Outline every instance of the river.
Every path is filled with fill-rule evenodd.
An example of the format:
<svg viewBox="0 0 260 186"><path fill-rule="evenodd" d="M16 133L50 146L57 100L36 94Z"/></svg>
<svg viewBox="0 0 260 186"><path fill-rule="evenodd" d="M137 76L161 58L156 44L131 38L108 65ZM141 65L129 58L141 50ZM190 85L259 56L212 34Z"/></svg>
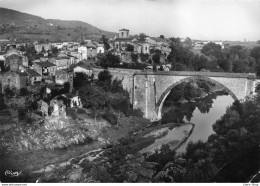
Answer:
<svg viewBox="0 0 260 186"><path fill-rule="evenodd" d="M220 119L223 114L225 114L227 106L231 105L234 101L232 97L229 95L221 93L213 93L203 98L199 98L194 101L196 102L191 102L180 104L176 104L169 108L163 108L164 113L162 120L163 123L174 122L190 122L195 124L194 128L191 134L187 140L177 149L177 153L185 152L188 143L192 141L195 142L199 140L206 141L210 135L214 133L212 126L218 119Z"/></svg>

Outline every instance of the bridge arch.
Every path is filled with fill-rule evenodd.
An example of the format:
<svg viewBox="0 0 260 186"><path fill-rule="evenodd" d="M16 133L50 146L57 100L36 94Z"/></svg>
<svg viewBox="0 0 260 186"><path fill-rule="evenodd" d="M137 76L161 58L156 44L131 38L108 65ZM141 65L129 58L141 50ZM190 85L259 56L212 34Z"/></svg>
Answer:
<svg viewBox="0 0 260 186"><path fill-rule="evenodd" d="M161 113L164 102L169 94L173 88L180 84L184 82L188 82L192 80L203 80L208 81L220 86L221 87L235 100L240 100L237 97L230 89L219 82L213 79L203 76L191 76L182 79L174 83L165 90L160 96L155 106L155 111L157 115L157 119L161 119Z"/></svg>

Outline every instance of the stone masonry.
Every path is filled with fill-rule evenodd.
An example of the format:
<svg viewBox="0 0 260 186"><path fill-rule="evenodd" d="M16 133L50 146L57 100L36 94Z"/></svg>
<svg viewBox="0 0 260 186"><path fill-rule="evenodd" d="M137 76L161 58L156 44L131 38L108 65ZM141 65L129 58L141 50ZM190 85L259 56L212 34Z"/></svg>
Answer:
<svg viewBox="0 0 260 186"><path fill-rule="evenodd" d="M193 79L203 79L212 82L221 86L232 96L234 100L242 100L246 97L254 94L255 82L255 75L250 74L230 73L224 73L202 72L173 72L141 72L134 74L133 82L134 88L132 97L133 101L134 108L140 108L144 112L144 116L149 119L153 120L157 120L161 119L161 111L164 101L172 89L177 85L185 81L187 82Z"/></svg>

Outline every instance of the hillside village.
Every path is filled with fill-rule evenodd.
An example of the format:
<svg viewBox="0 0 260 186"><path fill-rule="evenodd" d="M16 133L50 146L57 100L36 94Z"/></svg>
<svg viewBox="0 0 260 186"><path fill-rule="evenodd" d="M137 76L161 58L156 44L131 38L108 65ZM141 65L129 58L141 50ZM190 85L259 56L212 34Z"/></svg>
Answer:
<svg viewBox="0 0 260 186"><path fill-rule="evenodd" d="M192 39L188 37L167 37L163 35L150 36L145 33L134 34L134 27L119 29L117 33L105 31L81 21L69 21L44 18L0 7L0 160L0 181L10 182L94 182L219 182L219 174L224 173L223 180L232 180L232 176L245 182L260 170L255 166L259 159L245 156L258 154L250 150L252 145L259 147L259 129L260 75L260 41L229 41ZM225 74L239 78L235 72L259 80L254 82L255 94L242 101L233 98L229 86L208 77L203 78L203 74L218 74L221 79ZM191 120L197 113L201 114L206 126L212 128L212 133L199 129L192 130L204 122ZM188 142L188 140L197 131L207 134L207 141ZM162 119L150 119L147 114L149 105L162 116ZM8 177L5 170L21 170L21 177ZM225 113L216 120L209 114L213 107L217 110L213 115L218 115L220 110ZM189 75L187 79L177 80L181 75L192 72L196 75L196 79ZM241 87L241 92L246 92L250 84L247 80ZM186 150L181 153L177 151L184 143ZM224 97L224 101L217 105L217 98ZM164 87L167 91L163 92L163 81L171 84ZM171 74L182 74L177 77L169 78ZM248 164L251 169L243 169L244 164ZM230 106L227 98L231 99L232 104ZM168 71L186 71L176 73ZM156 75L163 75L160 80ZM135 77L141 74L140 80ZM236 174L232 170L241 171ZM140 107L135 107L139 101ZM208 121L206 115L212 120Z"/></svg>

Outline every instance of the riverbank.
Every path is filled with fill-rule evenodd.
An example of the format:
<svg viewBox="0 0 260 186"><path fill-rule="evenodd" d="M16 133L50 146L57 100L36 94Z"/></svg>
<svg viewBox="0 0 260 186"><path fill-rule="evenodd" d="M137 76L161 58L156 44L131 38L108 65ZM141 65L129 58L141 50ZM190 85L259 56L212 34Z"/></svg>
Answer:
<svg viewBox="0 0 260 186"><path fill-rule="evenodd" d="M84 181L84 177L85 173L83 172L83 168L86 167L86 164L98 164L106 160L107 157L103 155L105 151L110 150L110 148L104 149L100 148L93 150L74 157L66 161L61 162L58 164L49 165L44 168L31 172L33 174L39 177L39 180L43 182L80 182ZM127 135L129 138L134 137L134 142L130 146L133 151L136 152L140 151L147 146L151 145L155 141L166 136L162 133L159 132L162 131L166 128L175 131L174 135L175 134L182 133L186 135L182 136L181 134L172 136L168 136L168 138L173 137L174 139L168 142L173 150L179 147L189 136L192 132L194 125L189 123L178 124L174 123L170 123L165 125L151 125L147 127L142 128L138 134L133 137L130 133Z"/></svg>
<svg viewBox="0 0 260 186"><path fill-rule="evenodd" d="M118 122L118 126L114 126L110 125L106 127L101 130L99 135L96 140L86 142L82 144L77 145L73 145L66 148L50 150L35 150L17 151L10 153L6 154L1 157L0 164L1 182L35 182L38 177L52 167L52 168L56 169L58 165L69 160L87 153L97 149L106 147L107 145L116 143L118 139L122 138L139 130L150 124L150 122L143 118L135 116L131 116L129 117L121 117ZM5 170L14 170L23 172L17 177L5 177ZM44 170L43 172L38 172L36 175L31 173L38 170Z"/></svg>
<svg viewBox="0 0 260 186"><path fill-rule="evenodd" d="M171 124L162 125L163 128L153 130L142 137L146 138L150 138L154 139L154 142L148 146L139 151L139 152L149 154L151 154L160 149L163 144L168 145L170 145L169 146L171 150L175 150L179 148L189 137L193 130L195 125L192 123L184 123L180 124L170 123Z"/></svg>

